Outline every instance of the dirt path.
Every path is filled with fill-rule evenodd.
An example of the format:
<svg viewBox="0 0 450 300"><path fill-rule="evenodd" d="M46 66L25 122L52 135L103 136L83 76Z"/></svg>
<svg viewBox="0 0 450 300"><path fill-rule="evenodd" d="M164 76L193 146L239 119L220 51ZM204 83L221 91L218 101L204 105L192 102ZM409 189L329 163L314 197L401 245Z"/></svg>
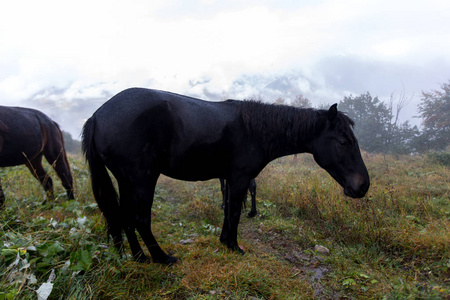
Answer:
<svg viewBox="0 0 450 300"><path fill-rule="evenodd" d="M298 243L284 235L282 231L276 231L272 230L267 232L262 231L263 224L256 219L243 220L240 226L240 233L243 239L252 244L252 252L263 255L270 253L275 255L281 260L292 266L293 277L297 277L303 281L308 281L313 287L317 299L340 299L339 294L331 289L324 286L324 276L332 271L324 262L324 258L318 255L314 254L314 249L302 249Z"/></svg>

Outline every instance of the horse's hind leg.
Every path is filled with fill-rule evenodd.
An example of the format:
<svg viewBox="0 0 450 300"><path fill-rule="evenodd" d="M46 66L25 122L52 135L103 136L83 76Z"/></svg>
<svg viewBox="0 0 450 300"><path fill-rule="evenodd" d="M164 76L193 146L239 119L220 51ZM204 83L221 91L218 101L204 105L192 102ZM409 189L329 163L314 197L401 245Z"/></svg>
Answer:
<svg viewBox="0 0 450 300"><path fill-rule="evenodd" d="M222 200L221 208L223 209L225 208L226 194L226 189L225 180L221 178L218 180L220 180L220 184L221 188L222 196L223 199Z"/></svg>
<svg viewBox="0 0 450 300"><path fill-rule="evenodd" d="M136 232L134 211L132 207L133 203L133 191L131 186L128 182L123 179L116 177L119 185L120 199L120 208L124 215L124 222L123 227L128 240L133 257L134 260L144 263L149 261L149 259L144 253L141 247L137 238Z"/></svg>
<svg viewBox="0 0 450 300"><path fill-rule="evenodd" d="M61 180L63 187L65 188L68 199L75 199L74 194L73 183L73 179L71 174L69 165L65 152L62 152L62 157L56 160L55 165L54 163L54 168L58 176Z"/></svg>
<svg viewBox="0 0 450 300"><path fill-rule="evenodd" d="M141 247L137 238L136 231L135 233L136 228L132 226L124 226L124 230L128 240L133 257L134 260L141 263L146 263L150 261L148 257L146 256Z"/></svg>
<svg viewBox="0 0 450 300"><path fill-rule="evenodd" d="M42 164L42 155L38 156L32 160L27 162L26 165L35 178L38 179L46 192L47 196L47 199L54 200L53 182L51 178L47 173L43 167Z"/></svg>
<svg viewBox="0 0 450 300"><path fill-rule="evenodd" d="M52 166L56 172L61 181L63 186L66 190L67 195L68 199L74 199L73 182L72 176L70 171L70 167L68 161L64 148L63 149L62 145L59 147L52 147L56 149L48 149L49 147L44 150L44 155L47 160Z"/></svg>
<svg viewBox="0 0 450 300"><path fill-rule="evenodd" d="M157 176L153 176L149 178L145 176L139 176L138 182L135 182L134 197L135 197L134 202L135 217L136 227L139 233L147 247L151 255L154 262L166 264L170 265L176 262L177 258L166 254L160 247L157 242L152 233L151 226L151 211L153 200L156 183L159 175Z"/></svg>
<svg viewBox="0 0 450 300"><path fill-rule="evenodd" d="M250 218L251 218L257 215L256 202L256 183L254 179L253 178L250 182L249 189L251 196L251 210L248 214L247 216Z"/></svg>

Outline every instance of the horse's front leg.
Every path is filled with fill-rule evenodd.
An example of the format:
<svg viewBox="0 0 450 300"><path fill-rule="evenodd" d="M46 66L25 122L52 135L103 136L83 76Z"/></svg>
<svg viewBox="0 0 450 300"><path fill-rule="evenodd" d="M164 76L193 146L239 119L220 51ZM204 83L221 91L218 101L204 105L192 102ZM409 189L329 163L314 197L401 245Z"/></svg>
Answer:
<svg viewBox="0 0 450 300"><path fill-rule="evenodd" d="M224 222L222 231L220 241L225 244L232 250L240 252L242 255L244 252L239 246L237 240L238 224L239 224L242 206L246 196L248 185L248 181L246 185L241 183L235 185L226 183L228 202L227 200L225 204L224 217Z"/></svg>

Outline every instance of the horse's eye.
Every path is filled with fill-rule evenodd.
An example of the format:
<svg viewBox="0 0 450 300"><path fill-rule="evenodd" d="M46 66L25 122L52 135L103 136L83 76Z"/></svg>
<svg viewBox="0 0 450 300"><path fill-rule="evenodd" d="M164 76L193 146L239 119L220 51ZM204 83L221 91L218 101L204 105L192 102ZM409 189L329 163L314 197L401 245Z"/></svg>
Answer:
<svg viewBox="0 0 450 300"><path fill-rule="evenodd" d="M342 146L346 146L348 144L346 140L338 140L338 143Z"/></svg>

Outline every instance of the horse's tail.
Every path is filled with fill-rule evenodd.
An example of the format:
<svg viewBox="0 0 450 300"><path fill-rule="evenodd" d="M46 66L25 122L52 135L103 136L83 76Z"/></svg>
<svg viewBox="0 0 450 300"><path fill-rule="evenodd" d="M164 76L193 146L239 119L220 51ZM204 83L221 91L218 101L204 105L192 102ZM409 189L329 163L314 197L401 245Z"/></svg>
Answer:
<svg viewBox="0 0 450 300"><path fill-rule="evenodd" d="M108 229L108 233L112 236L115 247L120 251L122 251L123 242L122 235L122 228L118 198L117 194L107 170L98 152L94 141L95 125L94 117L90 117L86 122L83 128L82 137L82 149L88 163L90 171L92 188L95 199L106 220Z"/></svg>

